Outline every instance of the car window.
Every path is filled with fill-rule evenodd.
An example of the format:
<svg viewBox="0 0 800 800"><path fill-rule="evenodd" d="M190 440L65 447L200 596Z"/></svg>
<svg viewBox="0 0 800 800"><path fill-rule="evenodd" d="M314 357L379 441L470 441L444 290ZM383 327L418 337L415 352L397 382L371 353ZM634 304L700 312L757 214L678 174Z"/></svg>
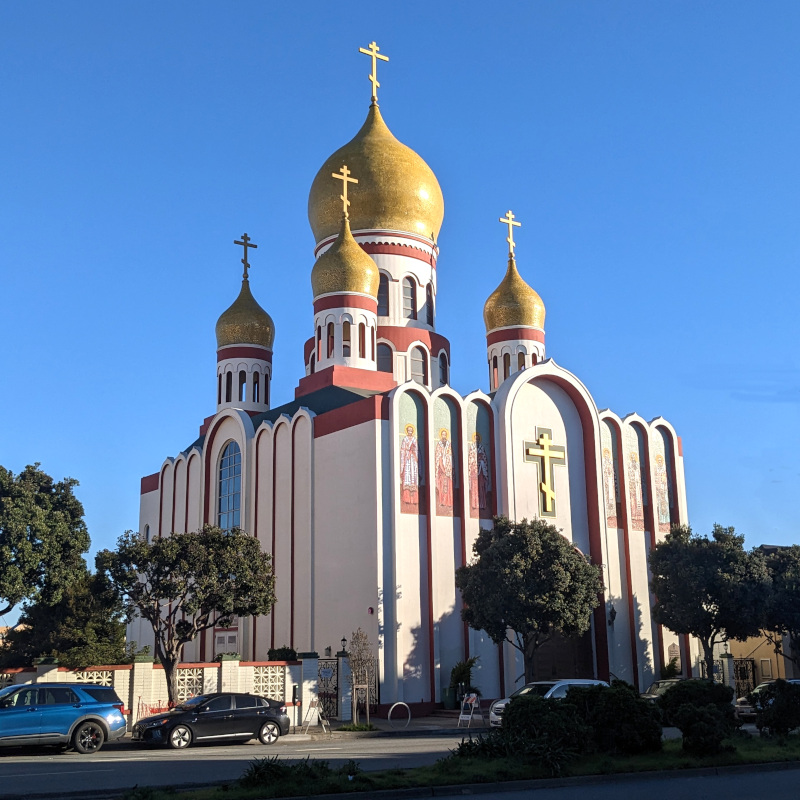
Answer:
<svg viewBox="0 0 800 800"><path fill-rule="evenodd" d="M230 710L231 706L231 696L221 696L212 699L203 706L203 710L207 712Z"/></svg>
<svg viewBox="0 0 800 800"><path fill-rule="evenodd" d="M42 688L39 693L39 705L60 705L75 704L81 701L74 692L68 688L58 687Z"/></svg>
<svg viewBox="0 0 800 800"><path fill-rule="evenodd" d="M195 708L206 701L207 697L202 695L190 698L189 698L175 707L180 710L191 710Z"/></svg>
<svg viewBox="0 0 800 800"><path fill-rule="evenodd" d="M82 686L81 689L95 701L108 704L121 704L121 701L112 687L90 686Z"/></svg>
<svg viewBox="0 0 800 800"><path fill-rule="evenodd" d="M552 688L555 684L551 682L545 682L541 683L536 683L527 685L522 687L511 695L511 698L522 696L532 693L544 697Z"/></svg>
<svg viewBox="0 0 800 800"><path fill-rule="evenodd" d="M38 690L34 688L25 688L3 699L3 705L10 707L18 707L33 706L37 705Z"/></svg>
<svg viewBox="0 0 800 800"><path fill-rule="evenodd" d="M554 688L548 697L558 699L566 697L567 692L570 687L568 684L565 684Z"/></svg>
<svg viewBox="0 0 800 800"><path fill-rule="evenodd" d="M260 707L261 703L259 702L260 698L250 695L236 695L236 708L239 709Z"/></svg>

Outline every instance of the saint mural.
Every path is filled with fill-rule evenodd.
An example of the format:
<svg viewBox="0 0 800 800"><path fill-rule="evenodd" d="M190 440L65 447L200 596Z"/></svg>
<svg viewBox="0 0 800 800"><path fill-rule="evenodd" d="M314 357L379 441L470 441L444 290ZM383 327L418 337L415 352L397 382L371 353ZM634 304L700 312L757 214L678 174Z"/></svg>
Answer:
<svg viewBox="0 0 800 800"><path fill-rule="evenodd" d="M605 505L608 525L612 527L617 527L617 483L612 452L610 448L603 448L602 455L602 470L604 490Z"/></svg>
<svg viewBox="0 0 800 800"><path fill-rule="evenodd" d="M400 452L401 506L401 511L408 513L418 513L419 509L419 451L414 424L407 424L405 428L405 436L401 439Z"/></svg>
<svg viewBox="0 0 800 800"><path fill-rule="evenodd" d="M439 433L439 438L436 443L434 455L435 469L436 492L437 514L443 516L453 516L454 495L453 490L453 452L448 430L443 427Z"/></svg>
<svg viewBox="0 0 800 800"><path fill-rule="evenodd" d="M479 433L475 431L472 441L469 446L468 461L468 467L470 490L470 517L484 517L489 515L488 502L488 493L491 489L488 458Z"/></svg>
<svg viewBox="0 0 800 800"><path fill-rule="evenodd" d="M670 513L671 499L669 489L668 475L664 457L659 453L655 458L654 480L659 528L659 532L668 532L670 527L671 514Z"/></svg>
<svg viewBox="0 0 800 800"><path fill-rule="evenodd" d="M633 529L638 530L644 530L644 508L642 488L642 479L640 465L638 455L634 452L630 452L628 466L628 484L631 524Z"/></svg>

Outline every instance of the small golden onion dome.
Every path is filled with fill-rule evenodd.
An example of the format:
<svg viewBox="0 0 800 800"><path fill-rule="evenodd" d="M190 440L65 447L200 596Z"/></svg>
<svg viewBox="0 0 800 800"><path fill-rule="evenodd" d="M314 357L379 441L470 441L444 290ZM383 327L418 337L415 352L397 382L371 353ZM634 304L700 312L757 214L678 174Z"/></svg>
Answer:
<svg viewBox="0 0 800 800"><path fill-rule="evenodd" d="M486 301L484 308L484 319L487 333L499 328L512 327L532 327L544 330L545 308L540 296L524 281L517 270L514 257L510 257L506 274L500 284Z"/></svg>
<svg viewBox="0 0 800 800"><path fill-rule="evenodd" d="M236 344L248 344L259 345L272 350L275 334L274 322L268 313L260 306L251 293L248 278L242 280L242 286L239 295L232 305L219 317L216 326L217 347L220 348Z"/></svg>
<svg viewBox="0 0 800 800"><path fill-rule="evenodd" d="M328 158L315 177L309 194L308 218L317 243L338 231L341 215L341 185L330 177L345 164L360 184L351 190L349 214L353 230L398 230L433 239L438 237L444 214L444 203L441 189L432 170L418 154L395 138L386 125L376 105L371 105L365 122L354 138Z"/></svg>
<svg viewBox="0 0 800 800"><path fill-rule="evenodd" d="M340 202L340 213L341 219L338 238L317 260L312 270L311 279L314 298L330 293L356 293L370 296L377 299L380 279L379 270L374 260L361 248L352 235L347 217L342 215Z"/></svg>

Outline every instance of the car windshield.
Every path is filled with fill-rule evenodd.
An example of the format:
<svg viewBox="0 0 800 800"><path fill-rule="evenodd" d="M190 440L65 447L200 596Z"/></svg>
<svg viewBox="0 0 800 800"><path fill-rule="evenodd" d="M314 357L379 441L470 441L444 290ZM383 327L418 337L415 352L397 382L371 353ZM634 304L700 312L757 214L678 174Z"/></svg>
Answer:
<svg viewBox="0 0 800 800"><path fill-rule="evenodd" d="M0 698L1 698L20 688L20 685L11 685L4 688L0 689Z"/></svg>
<svg viewBox="0 0 800 800"><path fill-rule="evenodd" d="M511 698L522 696L532 693L543 697L556 685L552 682L539 682L525 685L511 695Z"/></svg>
<svg viewBox="0 0 800 800"><path fill-rule="evenodd" d="M204 695L193 697L186 700L176 706L174 710L190 710L197 707L199 705L209 699L209 697Z"/></svg>

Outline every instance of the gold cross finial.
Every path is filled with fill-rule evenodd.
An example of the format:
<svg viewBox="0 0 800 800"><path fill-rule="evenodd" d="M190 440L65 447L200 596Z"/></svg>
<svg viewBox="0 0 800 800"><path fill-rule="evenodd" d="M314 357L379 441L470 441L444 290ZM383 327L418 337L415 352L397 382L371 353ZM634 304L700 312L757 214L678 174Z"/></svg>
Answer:
<svg viewBox="0 0 800 800"><path fill-rule="evenodd" d="M380 85L377 79L377 60L390 61L387 56L379 54L379 48L374 40L367 48L359 48L359 52L372 57L372 70L369 79L372 84L372 103L377 106L377 90Z"/></svg>
<svg viewBox="0 0 800 800"><path fill-rule="evenodd" d="M234 240L234 244L243 246L244 250L244 257L240 260L244 267L243 279L248 280L248 269L250 266L247 260L247 253L248 247L250 248L257 249L257 245L252 243L247 233L244 233L241 241L237 240Z"/></svg>
<svg viewBox="0 0 800 800"><path fill-rule="evenodd" d="M343 192L340 198L343 202L343 209L345 218L349 218L348 207L350 203L347 196L348 192L348 183L358 184L358 180L349 176L350 172L347 166L344 164L338 173L332 173L331 176L343 182Z"/></svg>
<svg viewBox="0 0 800 800"><path fill-rule="evenodd" d="M509 233L507 240L509 244L509 256L513 258L514 256L514 249L516 245L513 239L513 227L521 227L521 223L515 220L515 218L511 210L508 210L506 216L498 220L502 223L508 225Z"/></svg>

